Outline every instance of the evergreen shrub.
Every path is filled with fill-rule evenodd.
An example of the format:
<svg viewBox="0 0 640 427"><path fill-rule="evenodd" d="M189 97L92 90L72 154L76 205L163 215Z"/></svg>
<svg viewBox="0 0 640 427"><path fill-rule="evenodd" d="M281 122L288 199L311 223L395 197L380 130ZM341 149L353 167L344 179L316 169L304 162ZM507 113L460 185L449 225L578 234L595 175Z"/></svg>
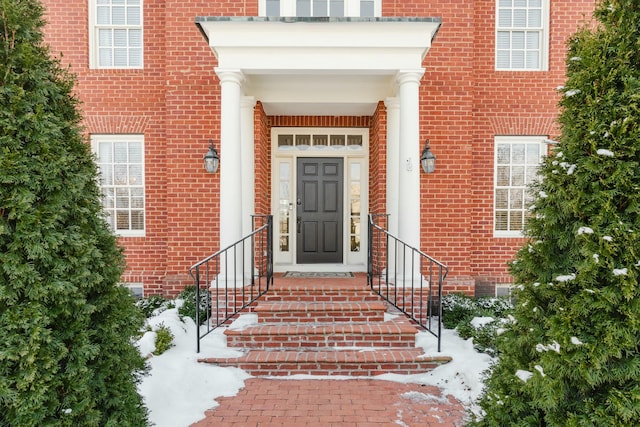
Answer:
<svg viewBox="0 0 640 427"><path fill-rule="evenodd" d="M38 427L43 426L143 426L147 424L147 413L136 386L147 367L132 341L144 325L144 319L126 288L119 285L124 266L124 256L104 218L96 166L80 125L81 119L77 100L73 93L74 79L43 43L43 7L37 0L0 0L0 426Z"/></svg>
<svg viewBox="0 0 640 427"><path fill-rule="evenodd" d="M640 185L640 16L640 2L636 0L605 0L596 5L595 21L586 23L569 41L566 60L567 80L558 90L560 95L559 137L540 168L539 179L530 187L533 203L527 210L532 213L525 226L526 243L518 252L510 268L517 286L514 319L496 340L499 356L485 383L485 390L479 404L486 414L474 426L640 426Z"/></svg>
<svg viewBox="0 0 640 427"><path fill-rule="evenodd" d="M142 311L146 318L149 318L162 312L170 308L174 308L174 301L165 299L162 295L152 295L147 297L137 300L135 304Z"/></svg>
<svg viewBox="0 0 640 427"><path fill-rule="evenodd" d="M177 297L184 302L179 306L178 311L179 315L188 317L196 321L196 290L195 286L187 286ZM200 314L200 324L204 324L207 320L208 312L210 305L209 296L207 292L201 290L199 304Z"/></svg>
<svg viewBox="0 0 640 427"><path fill-rule="evenodd" d="M157 326L156 333L156 339L155 346L156 348L153 354L157 356L163 354L165 351L174 346L173 342L174 336L170 329L162 323Z"/></svg>

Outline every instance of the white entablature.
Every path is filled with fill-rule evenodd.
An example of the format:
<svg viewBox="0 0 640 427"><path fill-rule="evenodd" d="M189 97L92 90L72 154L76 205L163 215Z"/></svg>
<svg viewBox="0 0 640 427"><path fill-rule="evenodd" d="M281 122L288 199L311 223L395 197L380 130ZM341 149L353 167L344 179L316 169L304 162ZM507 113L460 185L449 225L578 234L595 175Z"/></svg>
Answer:
<svg viewBox="0 0 640 427"><path fill-rule="evenodd" d="M371 114L378 101L397 94L396 75L404 70L414 70L423 68L423 61L441 24L440 18L337 18L197 17L196 22L218 61L218 69L236 70L244 74L243 92L260 100L268 114L323 114L339 112L346 115Z"/></svg>

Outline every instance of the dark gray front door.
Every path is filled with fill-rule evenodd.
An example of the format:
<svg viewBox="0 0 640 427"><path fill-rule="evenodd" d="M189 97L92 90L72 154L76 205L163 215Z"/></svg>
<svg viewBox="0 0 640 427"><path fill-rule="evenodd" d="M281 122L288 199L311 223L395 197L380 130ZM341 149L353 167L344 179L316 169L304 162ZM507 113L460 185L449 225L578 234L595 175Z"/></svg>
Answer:
<svg viewBox="0 0 640 427"><path fill-rule="evenodd" d="M297 242L297 263L301 264L310 263L343 263L343 158L297 158L297 216L296 220Z"/></svg>

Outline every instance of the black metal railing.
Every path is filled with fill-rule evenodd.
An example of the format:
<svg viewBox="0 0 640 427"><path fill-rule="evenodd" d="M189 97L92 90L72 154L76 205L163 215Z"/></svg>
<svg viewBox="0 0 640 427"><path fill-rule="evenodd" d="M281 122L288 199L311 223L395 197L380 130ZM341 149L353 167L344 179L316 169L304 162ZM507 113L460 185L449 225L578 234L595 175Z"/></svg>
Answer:
<svg viewBox="0 0 640 427"><path fill-rule="evenodd" d="M198 262L190 268L189 273L194 280L196 295L197 352L200 352L200 340L218 327L224 324L267 292L273 284L273 219L271 215L254 215L252 218L254 231L231 245Z"/></svg>
<svg viewBox="0 0 640 427"><path fill-rule="evenodd" d="M389 215L385 214L370 214L368 225L368 284L371 289L427 331L437 337L437 351L441 352L442 312L441 302L443 282L448 272L447 267L418 249L409 245L391 234L384 228L376 223L376 219L385 221L385 227Z"/></svg>

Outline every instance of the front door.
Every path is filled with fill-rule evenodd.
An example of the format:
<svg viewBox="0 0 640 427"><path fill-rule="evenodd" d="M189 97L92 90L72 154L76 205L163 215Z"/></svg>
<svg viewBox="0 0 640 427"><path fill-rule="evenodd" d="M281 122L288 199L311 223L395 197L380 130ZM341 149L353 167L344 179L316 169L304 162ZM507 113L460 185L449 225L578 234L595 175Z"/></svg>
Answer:
<svg viewBox="0 0 640 427"><path fill-rule="evenodd" d="M343 158L311 158L299 157L297 161L297 194L296 225L296 255L298 264L317 263L343 263L343 257Z"/></svg>

